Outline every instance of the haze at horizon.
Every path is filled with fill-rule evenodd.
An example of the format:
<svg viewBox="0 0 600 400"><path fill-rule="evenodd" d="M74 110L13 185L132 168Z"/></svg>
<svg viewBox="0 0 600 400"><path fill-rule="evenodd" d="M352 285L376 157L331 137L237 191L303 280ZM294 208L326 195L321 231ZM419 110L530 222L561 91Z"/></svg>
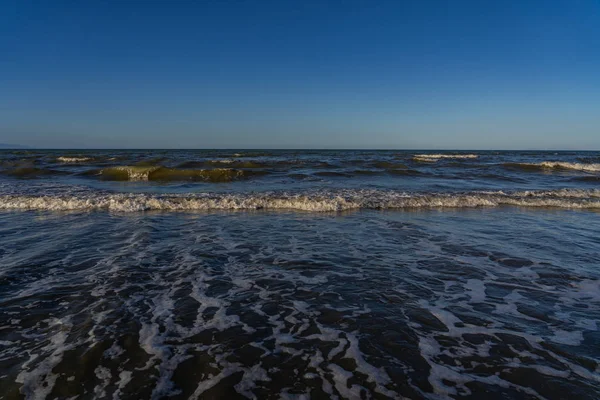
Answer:
<svg viewBox="0 0 600 400"><path fill-rule="evenodd" d="M42 148L380 148L417 149L600 149L600 3L593 1L533 1L526 4L428 1L424 2L309 2L177 2L111 2L69 3L16 2L3 6L0 28L0 142Z"/></svg>

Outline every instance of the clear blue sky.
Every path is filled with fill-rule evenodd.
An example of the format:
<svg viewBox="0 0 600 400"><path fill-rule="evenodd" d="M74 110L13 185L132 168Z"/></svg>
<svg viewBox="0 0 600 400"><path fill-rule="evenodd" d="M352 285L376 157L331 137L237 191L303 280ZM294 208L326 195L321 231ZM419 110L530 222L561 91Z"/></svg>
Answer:
<svg viewBox="0 0 600 400"><path fill-rule="evenodd" d="M600 0L490 1L215 1L56 1L0 0L0 142L42 147L169 148L468 148L600 149Z"/></svg>

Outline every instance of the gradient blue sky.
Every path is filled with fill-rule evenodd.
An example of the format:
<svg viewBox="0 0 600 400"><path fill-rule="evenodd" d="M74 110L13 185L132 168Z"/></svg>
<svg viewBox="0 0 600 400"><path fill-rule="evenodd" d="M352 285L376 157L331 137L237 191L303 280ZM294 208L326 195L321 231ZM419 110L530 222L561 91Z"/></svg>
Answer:
<svg viewBox="0 0 600 400"><path fill-rule="evenodd" d="M189 1L57 1L0 0L0 142L42 147L165 148L327 148L600 149L600 0L494 1Z"/></svg>

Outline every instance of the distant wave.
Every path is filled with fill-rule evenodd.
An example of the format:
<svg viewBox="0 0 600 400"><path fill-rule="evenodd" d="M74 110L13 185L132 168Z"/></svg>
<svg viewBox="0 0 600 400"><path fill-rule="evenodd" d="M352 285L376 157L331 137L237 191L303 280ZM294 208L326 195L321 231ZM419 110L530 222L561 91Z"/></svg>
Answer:
<svg viewBox="0 0 600 400"><path fill-rule="evenodd" d="M220 168L216 169L183 169L169 168L158 166L119 166L101 169L92 173L104 180L127 181L203 181L216 183L219 182L229 182L238 179L248 178L251 175L256 175L261 173L241 170Z"/></svg>
<svg viewBox="0 0 600 400"><path fill-rule="evenodd" d="M569 162L547 161L536 163L508 163L502 164L506 167L513 168L517 168L527 170L554 169L574 170L590 172L600 172L600 164L573 163Z"/></svg>
<svg viewBox="0 0 600 400"><path fill-rule="evenodd" d="M167 161L167 157L154 157L156 158L144 159L140 161L139 161L134 164L133 165L137 167L156 167L160 166L163 162Z"/></svg>
<svg viewBox="0 0 600 400"><path fill-rule="evenodd" d="M18 167L10 169L0 171L0 174L11 176L15 178L36 178L46 176L64 175L69 173L62 171L44 168L39 168L31 166L27 166L25 167Z"/></svg>
<svg viewBox="0 0 600 400"><path fill-rule="evenodd" d="M166 211L283 209L321 212L366 209L461 208L509 206L532 207L548 207L578 209L600 209L600 189L588 190L564 189L560 190L513 192L471 192L456 194L433 193L411 194L402 192L375 190L355 190L325 191L306 193L258 193L224 194L209 193L177 195L123 194L106 194L92 193L88 194L39 196L7 195L0 196L0 209L41 210L104 210L122 212L132 212L154 210Z"/></svg>
<svg viewBox="0 0 600 400"><path fill-rule="evenodd" d="M413 160L423 162L435 162L441 159L475 159L479 157L478 155L474 154L418 154L413 156Z"/></svg>
<svg viewBox="0 0 600 400"><path fill-rule="evenodd" d="M407 169L410 168L406 165L402 163L386 161L379 161L373 163L372 166L376 168L391 169Z"/></svg>
<svg viewBox="0 0 600 400"><path fill-rule="evenodd" d="M592 156L588 156L586 157L578 157L577 160L581 161L581 162L590 164L592 163L596 163L600 162L600 157L596 156L597 157Z"/></svg>
<svg viewBox="0 0 600 400"><path fill-rule="evenodd" d="M230 168L246 168L250 169L259 168L265 168L275 166L272 164L262 163L254 161L243 161L231 159L222 159L218 160L196 161L187 161L182 163L178 165L178 168L188 168L211 167L220 166Z"/></svg>
<svg viewBox="0 0 600 400"><path fill-rule="evenodd" d="M348 177L353 176L348 173L332 171L319 171L321 172L316 172L313 174L314 176L325 177Z"/></svg>
<svg viewBox="0 0 600 400"><path fill-rule="evenodd" d="M61 157L57 157L57 161L65 163L78 163L85 162L93 160L93 158L89 157L75 157L59 156Z"/></svg>
<svg viewBox="0 0 600 400"><path fill-rule="evenodd" d="M584 176L579 176L571 178L570 181L574 182L591 183L600 183L600 176L598 175L586 175Z"/></svg>

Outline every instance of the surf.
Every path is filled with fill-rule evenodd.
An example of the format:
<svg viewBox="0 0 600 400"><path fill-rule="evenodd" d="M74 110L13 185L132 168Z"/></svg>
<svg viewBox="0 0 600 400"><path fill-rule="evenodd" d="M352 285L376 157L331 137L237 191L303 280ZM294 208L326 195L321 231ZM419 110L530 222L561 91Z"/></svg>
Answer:
<svg viewBox="0 0 600 400"><path fill-rule="evenodd" d="M240 210L290 210L324 212L371 209L391 210L412 209L479 208L510 206L535 208L600 209L600 189L583 190L579 189L562 189L545 191L485 192L441 193L412 193L382 190L341 190L291 193L285 192L250 193L209 193L169 195L99 193L54 195L39 196L9 195L0 196L0 209L68 211L72 210L133 212L146 211Z"/></svg>
<svg viewBox="0 0 600 400"><path fill-rule="evenodd" d="M476 154L417 154L412 157L413 161L422 162L436 162L443 159L465 160L466 159L477 159L479 156Z"/></svg>
<svg viewBox="0 0 600 400"><path fill-rule="evenodd" d="M570 162L548 161L545 161L537 163L504 163L503 165L509 168L527 170L531 171L540 170L569 170L589 172L600 172L600 164L596 163L594 164L578 163Z"/></svg>
<svg viewBox="0 0 600 400"><path fill-rule="evenodd" d="M224 168L206 169L186 169L170 168L159 166L141 166L121 166L105 168L94 172L93 175L103 180L114 181L162 181L166 182L179 181L199 181L215 183L226 182L247 178L261 173L247 171L239 169Z"/></svg>

